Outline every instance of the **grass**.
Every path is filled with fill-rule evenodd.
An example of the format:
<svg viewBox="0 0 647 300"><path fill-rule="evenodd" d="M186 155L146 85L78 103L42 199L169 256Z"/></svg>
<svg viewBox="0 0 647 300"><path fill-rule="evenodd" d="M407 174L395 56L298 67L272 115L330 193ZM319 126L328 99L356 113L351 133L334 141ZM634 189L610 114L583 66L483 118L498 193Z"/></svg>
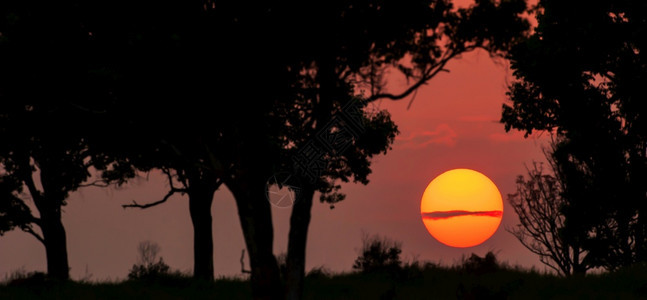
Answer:
<svg viewBox="0 0 647 300"><path fill-rule="evenodd" d="M185 275L181 276L163 276L154 280L132 280L106 283L102 282L96 283L67 281L69 282L58 282L46 280L22 280L0 286L0 299L135 299L139 300L152 299L160 300L173 299L251 299L251 288L248 281L239 279L229 279L225 278L219 279L214 282L196 281Z"/></svg>
<svg viewBox="0 0 647 300"><path fill-rule="evenodd" d="M343 274L323 279L311 280L306 283L306 299L647 299L647 268L634 268L611 274L591 275L580 277L563 278L553 275L512 268L503 268L486 272L467 272L460 268L444 268L430 266L423 268L413 268L395 273L369 274L355 273Z"/></svg>
<svg viewBox="0 0 647 300"><path fill-rule="evenodd" d="M304 299L507 299L647 299L647 266L638 266L611 273L565 278L516 268L502 267L479 269L459 267L440 267L430 264L424 265L412 264L391 272L330 274L321 270L311 273L306 280ZM56 282L50 281L41 276L18 278L0 285L0 299L135 299L139 300L152 299L158 300L169 299L251 299L251 288L249 282L241 279L221 278L213 282L195 281L185 275L164 276L151 280L137 280L109 283L69 282Z"/></svg>

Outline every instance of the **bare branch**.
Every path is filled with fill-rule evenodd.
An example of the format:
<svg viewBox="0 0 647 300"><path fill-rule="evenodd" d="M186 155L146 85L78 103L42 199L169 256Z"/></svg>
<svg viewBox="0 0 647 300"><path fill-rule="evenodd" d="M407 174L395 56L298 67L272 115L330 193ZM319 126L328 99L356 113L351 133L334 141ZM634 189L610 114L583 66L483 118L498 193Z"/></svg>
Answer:
<svg viewBox="0 0 647 300"><path fill-rule="evenodd" d="M522 223L513 228L507 228L524 246L533 253L538 255L542 263L559 273L567 276L572 274L576 266L582 266L581 249L578 244L570 243L564 238L561 232L565 225L564 217L559 210L564 200L560 196L561 188L559 178L549 175L543 175L541 167L534 163L534 169L526 168L528 175L527 181L522 175L517 178L517 193L509 196L508 200ZM589 266L584 266L586 271Z"/></svg>
<svg viewBox="0 0 647 300"><path fill-rule="evenodd" d="M172 190L173 189L178 189L180 188L176 188L173 183L174 182L173 177L173 176L171 173L170 169L166 168L161 168L161 170L167 177L168 182ZM188 189L188 185L186 181L184 180L184 176L179 176L179 173L178 175L176 170L176 176L178 179L182 184L184 188L183 187L184 190Z"/></svg>
<svg viewBox="0 0 647 300"><path fill-rule="evenodd" d="M169 182L170 188L169 192L160 200L153 202L145 204L140 204L133 200L131 204L125 204L121 206L124 208L137 208L144 209L158 205L163 203L167 201L170 197L176 193L180 193L183 194L189 192L185 182L183 182L185 188L178 188L173 185L173 176L168 168L162 168L162 172L166 174Z"/></svg>
<svg viewBox="0 0 647 300"><path fill-rule="evenodd" d="M124 208L137 208L144 209L155 206L161 204L165 202L174 194L179 192L180 193L186 193L186 189L181 189L171 188L167 194L160 200L153 202L145 204L139 204L134 200L133 199L132 204L125 204L121 206Z"/></svg>
<svg viewBox="0 0 647 300"><path fill-rule="evenodd" d="M439 72L445 69L439 68L432 72L427 71L419 80L404 91L398 94L384 93L375 94L368 98L366 102L371 102L380 99L384 99L384 98L396 101L405 98L415 91L421 86L425 84L434 76ZM443 64L446 64L446 60Z"/></svg>
<svg viewBox="0 0 647 300"><path fill-rule="evenodd" d="M380 99L389 99L395 101L405 98L416 91L419 87L425 84L436 75L441 72L449 72L445 67L450 60L463 53L469 52L479 47L474 46L470 46L462 51L456 51L452 49L448 50L443 58L437 63L431 66L425 70L418 80L404 91L398 94L385 93L381 93L375 94L368 98L366 102L371 102ZM408 106L411 107L411 101Z"/></svg>

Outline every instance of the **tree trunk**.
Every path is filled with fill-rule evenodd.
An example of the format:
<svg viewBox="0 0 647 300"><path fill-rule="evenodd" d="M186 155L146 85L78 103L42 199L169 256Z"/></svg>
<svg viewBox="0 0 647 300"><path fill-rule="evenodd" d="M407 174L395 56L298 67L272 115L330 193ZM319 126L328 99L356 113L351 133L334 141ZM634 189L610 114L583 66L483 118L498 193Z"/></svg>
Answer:
<svg viewBox="0 0 647 300"><path fill-rule="evenodd" d="M290 227L288 244L287 263L287 288L286 293L287 299L301 299L303 294L303 290L305 274L305 261L308 230L311 217L311 210L314 193L314 189L309 187L302 188L298 194L292 210L290 221Z"/></svg>
<svg viewBox="0 0 647 300"><path fill-rule="evenodd" d="M570 247L573 252L572 262L572 275L585 275L586 271L587 271L586 267L583 263L579 252L581 248L579 244L575 244ZM567 276L571 274L566 274Z"/></svg>
<svg viewBox="0 0 647 300"><path fill-rule="evenodd" d="M55 279L64 280L69 280L69 269L66 242L66 235L64 227L61 220L61 212L60 205L40 205L39 210L41 217L41 229L43 234L44 244L46 252L47 268L48 276Z"/></svg>
<svg viewBox="0 0 647 300"><path fill-rule="evenodd" d="M630 266L633 262L635 258L632 252L632 248L630 242L630 233L629 222L630 218L629 212L624 211L619 214L620 216L615 219L620 221L618 221L617 238L619 251L620 253L619 262L615 262L618 264L614 268Z"/></svg>
<svg viewBox="0 0 647 300"><path fill-rule="evenodd" d="M211 208L215 192L218 188L210 183L204 183L190 182L189 197L189 206L191 218L193 226L194 236L194 278L209 280L214 280L213 241Z"/></svg>
<svg viewBox="0 0 647 300"><path fill-rule="evenodd" d="M265 185L265 179L260 176L255 176L255 178L236 178L235 182L229 182L228 186L235 198L238 209L239 217L250 259L251 275L252 295L254 299L283 299L282 289L277 261L273 254L273 228L270 205L267 196Z"/></svg>
<svg viewBox="0 0 647 300"><path fill-rule="evenodd" d="M645 242L646 237L645 235L647 228L645 224L645 219L647 218L643 212L646 212L647 210L639 209L638 212L638 218L636 226L637 228L635 231L635 240L636 262L641 263L647 262L647 248ZM643 198L642 201L646 201Z"/></svg>
<svg viewBox="0 0 647 300"><path fill-rule="evenodd" d="M40 219L37 224L41 227L43 243L46 251L47 269L48 277L59 280L69 280L69 267L66 240L66 234L65 229L62 223L62 213L61 208L67 195L64 191L65 190L56 180L60 174L56 173L50 173L46 163L40 163L40 181L43 188L42 192L37 189L32 173L33 167L30 162L30 156L22 156L19 161L21 170L21 179L27 187L37 209L39 211Z"/></svg>

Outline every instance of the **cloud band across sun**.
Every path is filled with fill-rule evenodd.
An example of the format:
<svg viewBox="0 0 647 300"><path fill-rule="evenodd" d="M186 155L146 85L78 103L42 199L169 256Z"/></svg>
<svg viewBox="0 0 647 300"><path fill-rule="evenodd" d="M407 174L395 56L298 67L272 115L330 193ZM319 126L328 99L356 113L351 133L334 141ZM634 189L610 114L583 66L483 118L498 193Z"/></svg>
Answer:
<svg viewBox="0 0 647 300"><path fill-rule="evenodd" d="M498 217L502 217L502 211L498 210L488 211L471 211L456 210L452 211L444 211L428 212L422 213L423 219L430 219L434 220L451 218L454 217L470 215L471 216L481 216Z"/></svg>

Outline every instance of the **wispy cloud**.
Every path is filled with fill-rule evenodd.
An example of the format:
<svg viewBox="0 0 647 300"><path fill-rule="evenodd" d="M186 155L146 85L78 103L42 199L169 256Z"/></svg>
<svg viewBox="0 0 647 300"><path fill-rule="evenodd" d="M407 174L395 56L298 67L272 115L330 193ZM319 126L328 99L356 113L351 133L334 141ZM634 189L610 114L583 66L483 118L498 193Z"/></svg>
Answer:
<svg viewBox="0 0 647 300"><path fill-rule="evenodd" d="M420 149L432 144L445 145L451 147L455 146L457 135L455 131L447 124L443 123L438 125L433 131L425 131L415 132L406 137L399 136L396 141L400 143L402 148L409 149Z"/></svg>
<svg viewBox="0 0 647 300"><path fill-rule="evenodd" d="M483 115L472 115L460 116L457 120L464 122L498 122L498 118L491 116L493 115L487 115L481 114Z"/></svg>
<svg viewBox="0 0 647 300"><path fill-rule="evenodd" d="M502 211L498 210L490 211L471 211L455 210L453 211L442 211L430 212L422 213L422 217L426 219L431 219L435 220L440 219L445 219L453 217L464 216L468 215L473 216L480 216L499 217L502 215Z"/></svg>

